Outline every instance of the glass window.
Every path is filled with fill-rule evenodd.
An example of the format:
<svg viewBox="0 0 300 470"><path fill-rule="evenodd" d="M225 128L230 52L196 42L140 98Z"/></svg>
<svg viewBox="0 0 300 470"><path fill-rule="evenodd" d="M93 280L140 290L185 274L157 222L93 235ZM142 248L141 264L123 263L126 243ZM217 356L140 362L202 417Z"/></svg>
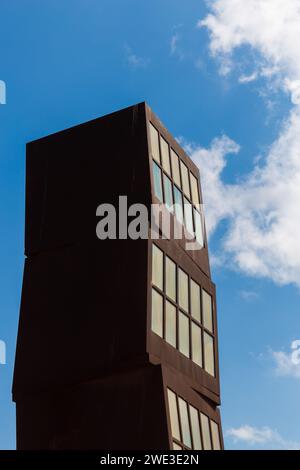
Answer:
<svg viewBox="0 0 300 470"><path fill-rule="evenodd" d="M180 446L175 442L173 442L173 450L182 450L182 447Z"/></svg>
<svg viewBox="0 0 300 470"><path fill-rule="evenodd" d="M154 289L152 289L152 320L151 325L152 331L161 337L163 337L163 297Z"/></svg>
<svg viewBox="0 0 300 470"><path fill-rule="evenodd" d="M153 163L153 168L154 186L155 196L161 201L163 201L162 182L161 168L154 162Z"/></svg>
<svg viewBox="0 0 300 470"><path fill-rule="evenodd" d="M179 158L175 152L171 149L171 157L172 169L173 179L176 184L180 187L181 187L180 174L179 162Z"/></svg>
<svg viewBox="0 0 300 470"><path fill-rule="evenodd" d="M179 330L179 351L187 357L189 358L190 357L189 344L189 321L188 317L181 312L179 312L179 326L178 324Z"/></svg>
<svg viewBox="0 0 300 470"><path fill-rule="evenodd" d="M154 244L152 244L152 283L158 287L159 289L163 290L163 252Z"/></svg>
<svg viewBox="0 0 300 470"><path fill-rule="evenodd" d="M183 224L183 211L182 194L180 190L178 190L174 185L174 190L175 208L175 213L176 217L181 224Z"/></svg>
<svg viewBox="0 0 300 470"><path fill-rule="evenodd" d="M204 245L203 230L202 223L202 219L200 214L195 208L194 211L195 229L196 239L202 248Z"/></svg>
<svg viewBox="0 0 300 470"><path fill-rule="evenodd" d="M166 307L165 314L166 318L165 333L165 340L174 347L176 348L176 309L174 305L168 301L166 299Z"/></svg>
<svg viewBox="0 0 300 470"><path fill-rule="evenodd" d="M201 315L200 310L201 306L200 291L200 286L195 282L191 279L190 287L191 303L191 314L197 321L201 322Z"/></svg>
<svg viewBox="0 0 300 470"><path fill-rule="evenodd" d="M171 429L173 438L174 438L180 441L181 440L180 436L180 432L178 414L177 402L175 393L169 389L167 390L168 394L169 412L170 413Z"/></svg>
<svg viewBox="0 0 300 470"><path fill-rule="evenodd" d="M216 450L221 450L220 438L219 431L219 427L217 423L212 420L211 421L211 429L212 435L213 449Z"/></svg>
<svg viewBox="0 0 300 470"><path fill-rule="evenodd" d="M167 142L166 142L164 138L160 137L161 153L162 161L162 165L167 174L170 175L170 165L169 150L169 146Z"/></svg>
<svg viewBox="0 0 300 470"><path fill-rule="evenodd" d="M150 123L150 133L151 149L152 155L155 160L159 163L160 163L159 141L159 136L158 132L154 126Z"/></svg>
<svg viewBox="0 0 300 470"><path fill-rule="evenodd" d="M204 450L212 450L210 433L209 424L209 420L207 416L202 413L200 413L201 419L201 423L203 439L203 446Z"/></svg>
<svg viewBox="0 0 300 470"><path fill-rule="evenodd" d="M214 338L205 332L204 333L204 351L205 369L207 372L213 376L215 375L214 352Z"/></svg>
<svg viewBox="0 0 300 470"><path fill-rule="evenodd" d="M188 231L191 235L194 235L193 215L192 212L192 206L186 198L184 198L184 207L185 221L185 225Z"/></svg>
<svg viewBox="0 0 300 470"><path fill-rule="evenodd" d="M213 313L212 296L209 294L204 290L202 290L203 310L203 323L204 327L208 329L209 331L213 332Z"/></svg>
<svg viewBox="0 0 300 470"><path fill-rule="evenodd" d="M191 438L189 421L188 414L188 410L187 403L182 398L178 397L179 410L180 418L182 433L182 441L187 447L191 448Z"/></svg>
<svg viewBox="0 0 300 470"><path fill-rule="evenodd" d="M192 406L190 405L189 405L191 424L193 443L193 449L196 450L202 450L201 438L200 431L199 421L198 410Z"/></svg>
<svg viewBox="0 0 300 470"><path fill-rule="evenodd" d="M181 308L188 312L189 309L188 304L188 277L186 273L179 268L178 269L178 285L179 283L178 290L178 297L179 295L178 301Z"/></svg>
<svg viewBox="0 0 300 470"><path fill-rule="evenodd" d="M191 173L190 174L191 189L192 195L192 201L195 205L200 204L199 194L198 181L196 177Z"/></svg>
<svg viewBox="0 0 300 470"><path fill-rule="evenodd" d="M173 197L172 184L170 179L165 175L163 176L164 182L164 186L165 202L166 206L171 213L174 210L173 205L174 204Z"/></svg>
<svg viewBox="0 0 300 470"><path fill-rule="evenodd" d="M193 322L192 323L192 360L201 367L202 367L202 345L201 328L198 326Z"/></svg>
<svg viewBox="0 0 300 470"><path fill-rule="evenodd" d="M189 178L189 174L187 166L180 160L181 173L182 179L182 187L184 192L186 196L190 199L190 195Z"/></svg>
<svg viewBox="0 0 300 470"><path fill-rule="evenodd" d="M171 259L166 256L166 295L172 299L172 300L176 301L176 265Z"/></svg>

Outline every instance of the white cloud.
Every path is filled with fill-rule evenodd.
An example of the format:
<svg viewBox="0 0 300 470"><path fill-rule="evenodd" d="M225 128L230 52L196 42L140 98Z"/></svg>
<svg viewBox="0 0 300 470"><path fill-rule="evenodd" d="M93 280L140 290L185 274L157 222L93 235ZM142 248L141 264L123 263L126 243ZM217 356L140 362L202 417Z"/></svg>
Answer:
<svg viewBox="0 0 300 470"><path fill-rule="evenodd" d="M225 435L233 439L234 442L243 442L247 446L259 446L262 448L267 449L296 450L300 450L300 443L289 441L285 439L275 430L273 430L269 427L265 426L260 428L256 428L248 425L244 425L237 428L232 428L226 431Z"/></svg>
<svg viewBox="0 0 300 470"><path fill-rule="evenodd" d="M248 302L257 300L259 296L257 292L246 290L241 290L239 293L240 297L246 301L248 301Z"/></svg>
<svg viewBox="0 0 300 470"><path fill-rule="evenodd" d="M291 352L288 353L284 351L271 351L272 358L275 362L276 366L275 370L278 375L292 377L296 378L300 378L300 340L296 340L291 343Z"/></svg>
<svg viewBox="0 0 300 470"><path fill-rule="evenodd" d="M149 59L143 58L138 56L133 52L132 48L127 45L124 46L125 51L126 59L129 65L134 68L145 68L147 67L149 63Z"/></svg>
<svg viewBox="0 0 300 470"><path fill-rule="evenodd" d="M227 137L223 136L214 140L208 150L194 144L186 144L187 149L200 168L204 190L208 230L210 234L215 230L221 220L227 220L227 231L222 243L221 251L223 261L231 264L249 275L267 277L280 284L294 283L300 287L300 256L299 243L300 223L300 43L300 5L299 0L217 0L208 2L212 12L198 25L208 29L210 36L210 48L213 55L222 59L222 73L228 73L236 64L234 53L235 49L245 45L252 48L248 58L253 58L254 73L268 81L270 93L279 87L291 96L291 110L289 116L284 120L279 134L266 153L263 165L254 157L254 169L240 181L227 184L222 180L222 172L227 164L227 154L239 152L239 146ZM259 55L254 57L253 50Z"/></svg>
<svg viewBox="0 0 300 470"><path fill-rule="evenodd" d="M240 82L238 83L244 84L252 82L256 80L258 76L257 72L254 72L250 75L241 75L238 80Z"/></svg>
<svg viewBox="0 0 300 470"><path fill-rule="evenodd" d="M179 33L177 32L173 34L170 41L170 51L171 55L174 55L177 49L177 47L179 39Z"/></svg>

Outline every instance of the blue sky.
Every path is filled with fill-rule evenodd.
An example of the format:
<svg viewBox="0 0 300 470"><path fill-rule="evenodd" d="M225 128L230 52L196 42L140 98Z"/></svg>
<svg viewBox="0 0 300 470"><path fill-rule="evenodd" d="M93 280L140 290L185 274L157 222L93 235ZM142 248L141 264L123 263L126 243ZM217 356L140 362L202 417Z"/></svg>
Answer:
<svg viewBox="0 0 300 470"><path fill-rule="evenodd" d="M257 1L237 2L232 16L232 0L218 0L205 3L198 0L100 0L43 0L1 0L0 59L0 80L6 81L7 103L0 106L0 286L0 337L7 345L7 365L0 365L0 449L15 448L15 411L10 397L23 267L25 142L141 101L145 99L173 134L181 138L200 168L202 174L214 278L217 285L222 394L222 416L226 448L300 448L299 414L300 369L291 360L290 342L300 338L299 309L300 262L297 250L297 201L299 177L298 123L299 47L296 40L299 26L289 26L289 21L295 17L295 0L287 0L283 9L281 0L275 0L261 12L257 22L251 22ZM206 18L201 27L198 22Z"/></svg>

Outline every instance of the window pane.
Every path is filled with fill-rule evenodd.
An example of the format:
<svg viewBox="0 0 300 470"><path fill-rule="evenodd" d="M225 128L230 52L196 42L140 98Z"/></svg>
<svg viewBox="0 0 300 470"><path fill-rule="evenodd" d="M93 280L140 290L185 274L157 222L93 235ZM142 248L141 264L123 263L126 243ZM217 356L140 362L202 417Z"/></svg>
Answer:
<svg viewBox="0 0 300 470"><path fill-rule="evenodd" d="M213 449L216 450L221 450L220 440L219 431L219 427L217 423L211 420L211 429L212 433Z"/></svg>
<svg viewBox="0 0 300 470"><path fill-rule="evenodd" d="M188 317L181 312L179 312L179 351L187 357L189 358L190 357L189 346L189 321Z"/></svg>
<svg viewBox="0 0 300 470"><path fill-rule="evenodd" d="M178 275L179 291L178 293L179 297L178 301L181 308L188 312L188 277L186 273L179 268L178 269Z"/></svg>
<svg viewBox="0 0 300 470"><path fill-rule="evenodd" d="M196 238L196 239L202 248L204 246L203 229L202 225L202 221L200 213L196 210L194 209L195 230Z"/></svg>
<svg viewBox="0 0 300 470"><path fill-rule="evenodd" d="M165 203L167 208L172 212L173 212L173 206L174 202L173 199L172 184L170 179L165 175L163 176L164 180L164 185Z"/></svg>
<svg viewBox="0 0 300 470"><path fill-rule="evenodd" d="M185 221L185 225L188 231L191 235L194 235L193 214L192 216L192 206L186 198L184 198L184 207Z"/></svg>
<svg viewBox="0 0 300 470"><path fill-rule="evenodd" d="M192 360L201 367L202 367L202 345L201 328L197 326L193 321L192 323Z"/></svg>
<svg viewBox="0 0 300 470"><path fill-rule="evenodd" d="M172 169L173 179L176 184L180 187L181 187L180 176L179 162L179 158L175 152L171 149L171 155Z"/></svg>
<svg viewBox="0 0 300 470"><path fill-rule="evenodd" d="M174 190L175 208L175 213L176 217L181 224L183 224L183 211L182 194L180 190L178 190L174 185Z"/></svg>
<svg viewBox="0 0 300 470"><path fill-rule="evenodd" d="M200 412L201 419L201 423L203 439L203 446L204 450L210 450L212 449L211 442L209 426L209 420L207 416L201 413Z"/></svg>
<svg viewBox="0 0 300 470"><path fill-rule="evenodd" d="M177 402L175 393L169 389L167 390L168 394L168 397L169 409L171 425L172 436L176 439L180 441L181 441L180 434L179 422L178 415Z"/></svg>
<svg viewBox="0 0 300 470"><path fill-rule="evenodd" d="M196 450L202 450L201 438L200 431L199 421L198 410L192 406L190 405L189 405L191 424L192 433L193 441L193 449Z"/></svg>
<svg viewBox="0 0 300 470"><path fill-rule="evenodd" d="M159 143L159 136L158 132L152 124L150 122L150 133L151 149L152 155L155 160L160 163Z"/></svg>
<svg viewBox="0 0 300 470"><path fill-rule="evenodd" d="M152 289L152 321L151 325L152 331L161 337L163 337L163 297L154 289Z"/></svg>
<svg viewBox="0 0 300 470"><path fill-rule="evenodd" d="M170 258L166 257L166 295L172 299L172 300L176 301L176 266L175 264Z"/></svg>
<svg viewBox="0 0 300 470"><path fill-rule="evenodd" d="M152 283L158 287L159 289L163 290L163 253L154 243L152 246Z"/></svg>
<svg viewBox="0 0 300 470"><path fill-rule="evenodd" d="M165 337L166 341L174 347L176 348L176 309L173 304L166 300L166 322Z"/></svg>
<svg viewBox="0 0 300 470"><path fill-rule="evenodd" d="M204 350L205 366L205 370L210 374L213 376L215 375L214 352L214 339L210 335L205 332L204 333Z"/></svg>
<svg viewBox="0 0 300 470"><path fill-rule="evenodd" d="M173 450L182 450L182 447L180 446L175 442L173 442Z"/></svg>
<svg viewBox="0 0 300 470"><path fill-rule="evenodd" d="M162 181L161 177L162 177L160 168L159 167L154 161L153 163L153 170L154 182L154 186L155 196L161 201L163 201L162 185Z"/></svg>
<svg viewBox="0 0 300 470"><path fill-rule="evenodd" d="M161 137L160 136L161 153L162 161L162 165L165 171L170 175L170 167L169 150L169 146L167 142Z"/></svg>
<svg viewBox="0 0 300 470"><path fill-rule="evenodd" d="M195 204L200 204L199 193L198 185L198 181L196 177L191 173L190 174L191 189L192 195L192 202Z"/></svg>
<svg viewBox="0 0 300 470"><path fill-rule="evenodd" d="M190 293L191 295L191 314L197 321L201 322L200 305L201 305L200 292L200 286L195 282L191 279L190 287L191 291Z"/></svg>
<svg viewBox="0 0 300 470"><path fill-rule="evenodd" d="M188 198L190 198L190 194L189 179L189 174L188 169L184 163L180 160L181 171L182 181L182 187L185 194Z"/></svg>
<svg viewBox="0 0 300 470"><path fill-rule="evenodd" d="M203 323L204 327L208 329L209 331L213 332L213 317L212 302L212 298L210 294L209 294L204 290L202 290L203 308Z"/></svg>
<svg viewBox="0 0 300 470"><path fill-rule="evenodd" d="M179 397L178 396L179 410L182 433L182 441L186 446L191 448L191 441L190 428L188 416L188 411L187 404L184 400Z"/></svg>

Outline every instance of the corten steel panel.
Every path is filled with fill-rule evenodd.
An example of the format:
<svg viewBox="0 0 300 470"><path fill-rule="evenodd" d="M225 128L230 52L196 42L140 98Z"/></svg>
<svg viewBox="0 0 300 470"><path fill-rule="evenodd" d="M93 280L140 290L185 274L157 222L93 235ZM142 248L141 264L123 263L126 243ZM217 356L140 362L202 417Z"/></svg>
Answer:
<svg viewBox="0 0 300 470"><path fill-rule="evenodd" d="M169 449L169 439L167 421L167 412L164 394L161 367L150 366L102 378L101 380L84 383L52 393L25 396L17 402L17 446L19 450L52 450L71 449L82 450L86 449L109 450L152 450Z"/></svg>
<svg viewBox="0 0 300 470"><path fill-rule="evenodd" d="M123 367L130 361L134 364L141 362L146 363L146 331L147 259L147 241L122 240L117 243L112 241L96 241L88 245L78 245L43 253L26 260L24 276L13 388L14 396L26 392L57 387L87 379L99 377L105 371Z"/></svg>
<svg viewBox="0 0 300 470"><path fill-rule="evenodd" d="M111 203L117 205L119 195L127 195L129 204L138 202L150 205L150 179L147 153L145 103L139 104L35 141L27 144L26 173L26 199L25 252L27 256L44 251L84 241L88 243L95 239L96 213L97 206L102 203Z"/></svg>

